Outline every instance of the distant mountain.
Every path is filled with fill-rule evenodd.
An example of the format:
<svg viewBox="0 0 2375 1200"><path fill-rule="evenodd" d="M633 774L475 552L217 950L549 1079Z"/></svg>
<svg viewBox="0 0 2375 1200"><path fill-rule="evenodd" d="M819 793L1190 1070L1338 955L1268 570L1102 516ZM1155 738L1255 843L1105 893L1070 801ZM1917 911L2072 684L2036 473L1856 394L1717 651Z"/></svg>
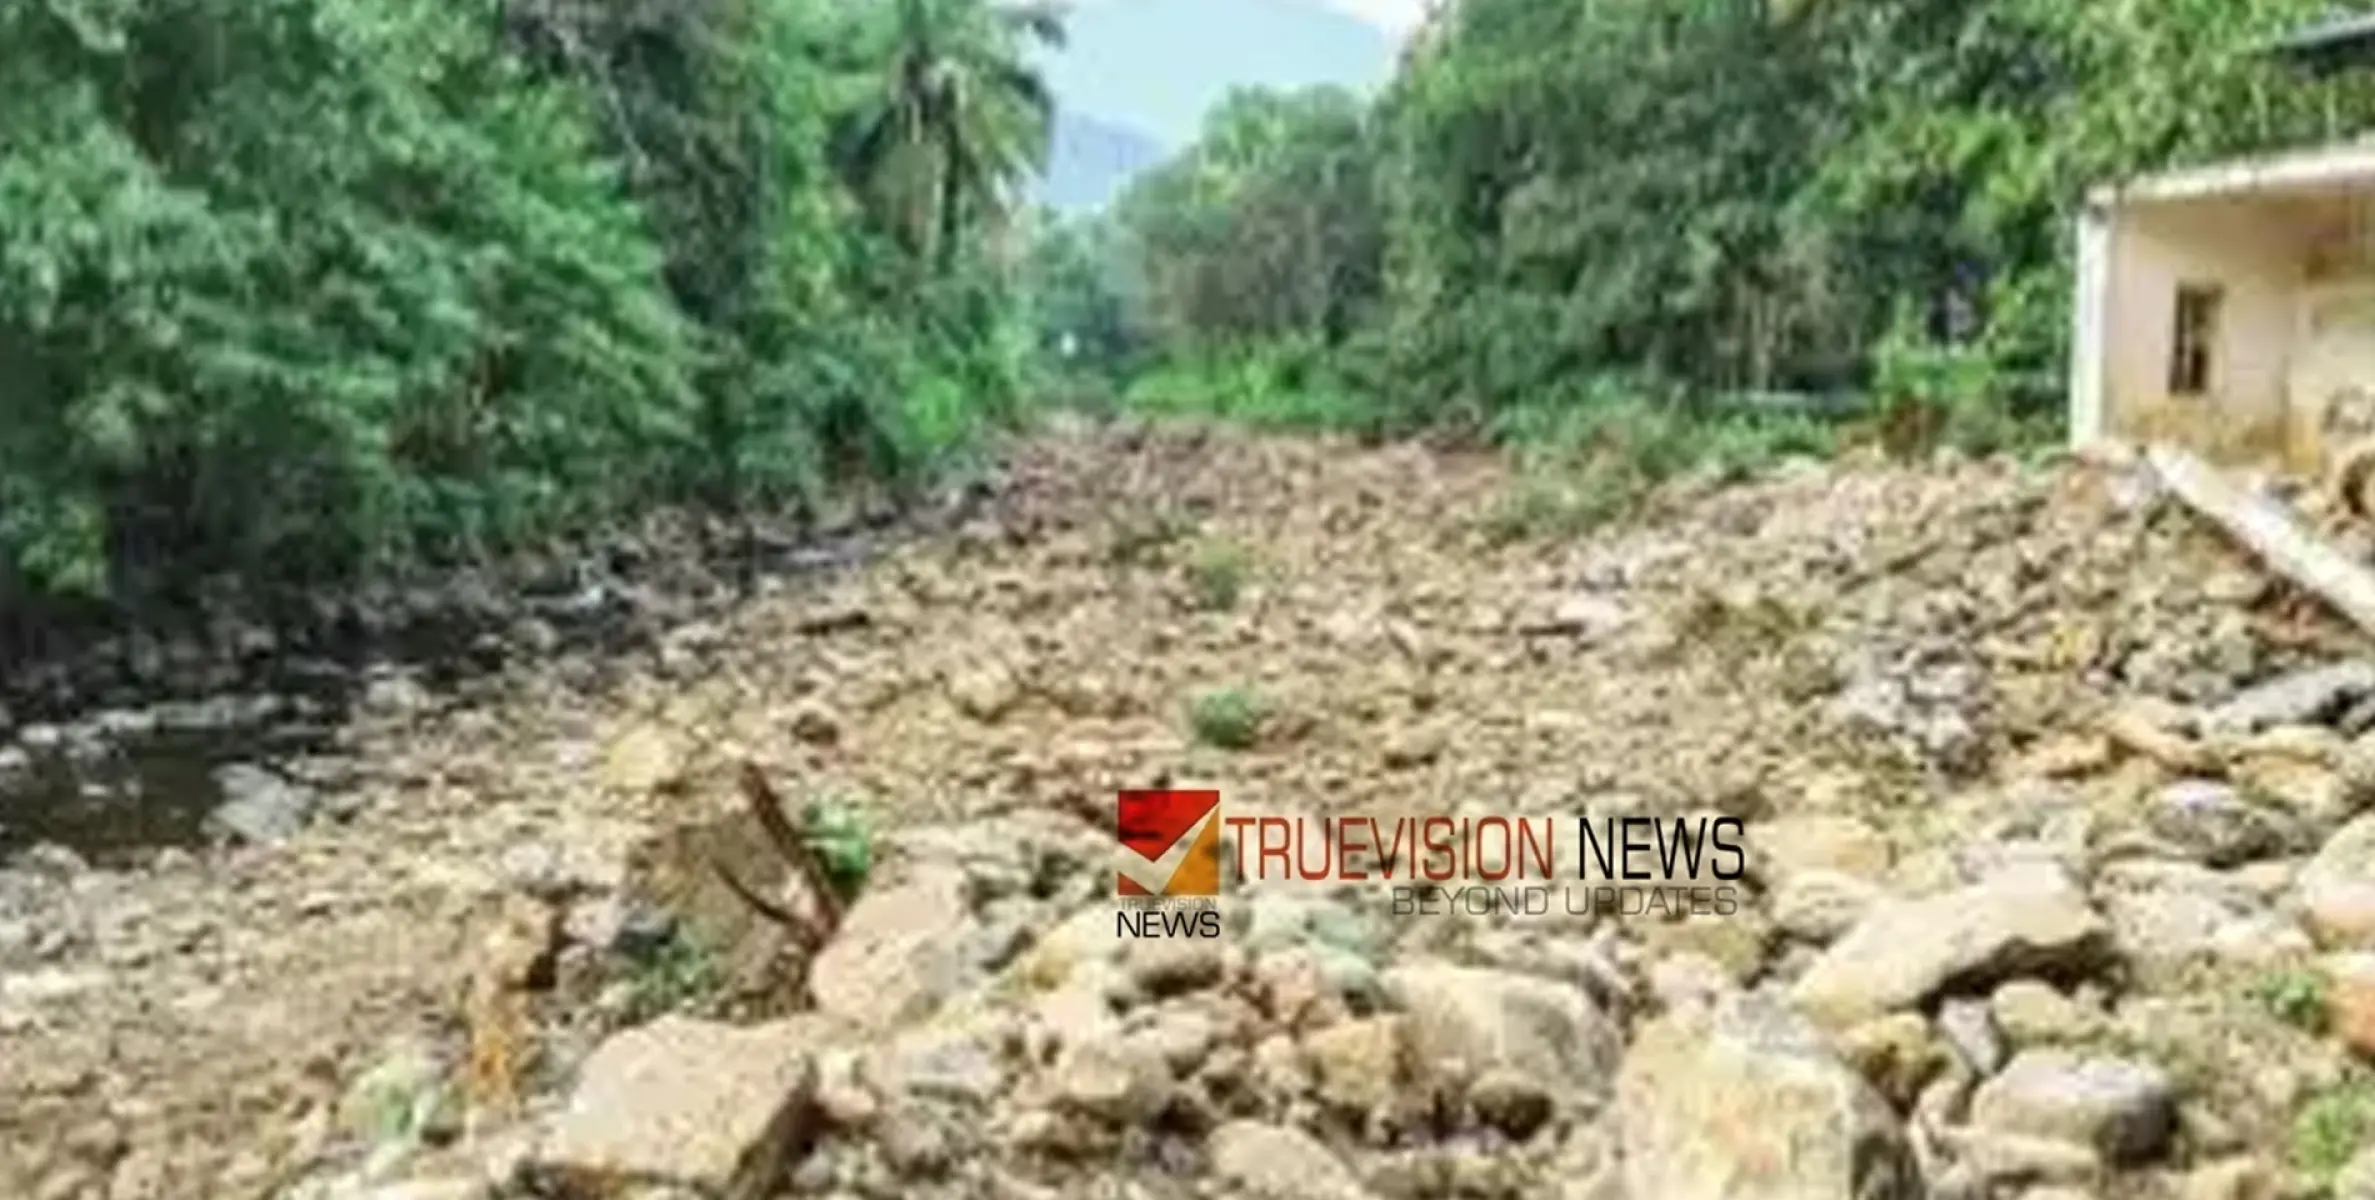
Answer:
<svg viewBox="0 0 2375 1200"><path fill-rule="evenodd" d="M1036 199L1041 203L1069 213L1103 207L1114 199L1131 178L1163 161L1168 150L1150 135L1090 115L1059 109L1052 133L1047 171L1040 181Z"/></svg>
<svg viewBox="0 0 2375 1200"><path fill-rule="evenodd" d="M1314 0L1077 0L1068 23L1069 45L1043 59L1043 71L1060 111L1042 196L1060 207L1094 206L1116 194L1129 178L1194 140L1206 110L1235 86L1255 85L1290 88L1332 83L1365 91L1382 86L1394 72L1398 51L1394 38L1376 26Z"/></svg>

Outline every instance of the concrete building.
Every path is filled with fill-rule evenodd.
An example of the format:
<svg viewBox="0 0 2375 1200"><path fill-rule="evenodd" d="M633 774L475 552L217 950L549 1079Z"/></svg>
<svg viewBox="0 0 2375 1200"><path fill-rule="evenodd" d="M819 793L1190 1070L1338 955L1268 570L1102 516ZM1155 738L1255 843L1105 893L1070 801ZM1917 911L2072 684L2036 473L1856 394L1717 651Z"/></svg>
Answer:
<svg viewBox="0 0 2375 1200"><path fill-rule="evenodd" d="M2078 221L2071 419L2072 442L2170 440L2224 464L2310 475L2326 470L2329 450L2375 433L2375 140L2361 138L2293 152L2172 172L2097 189L2088 198ZM2288 39L2276 49L2312 70L2346 69L2375 61L2375 16L2340 22Z"/></svg>

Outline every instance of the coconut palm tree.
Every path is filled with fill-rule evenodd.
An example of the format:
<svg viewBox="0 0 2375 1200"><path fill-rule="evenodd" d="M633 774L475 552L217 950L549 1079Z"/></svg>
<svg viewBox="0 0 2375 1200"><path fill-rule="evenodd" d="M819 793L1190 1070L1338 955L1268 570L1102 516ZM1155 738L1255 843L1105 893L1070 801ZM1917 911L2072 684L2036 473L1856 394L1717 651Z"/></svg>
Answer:
<svg viewBox="0 0 2375 1200"><path fill-rule="evenodd" d="M944 268L952 261L967 223L1002 217L1043 164L1055 111L1053 97L1027 59L1034 45L1061 46L1064 33L1061 10L1048 2L1002 3L997 0L892 0L874 7L867 33L869 86L853 111L840 163L852 185L906 248Z"/></svg>

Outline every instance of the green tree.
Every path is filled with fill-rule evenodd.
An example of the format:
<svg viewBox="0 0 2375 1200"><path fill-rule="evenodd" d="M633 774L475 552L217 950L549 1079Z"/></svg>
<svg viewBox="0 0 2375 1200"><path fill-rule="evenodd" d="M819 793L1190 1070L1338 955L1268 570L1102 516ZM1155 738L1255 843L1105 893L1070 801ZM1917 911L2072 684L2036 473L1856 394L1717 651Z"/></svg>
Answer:
<svg viewBox="0 0 2375 1200"><path fill-rule="evenodd" d="M1063 26L1052 7L1036 4L1000 4L985 0L897 0L896 4L860 13L859 53L873 80L852 117L843 164L853 182L904 246L946 268L954 261L966 226L1004 215L1020 184L1043 163L1053 116L1053 98L1026 58L1033 43L1061 44Z"/></svg>
<svg viewBox="0 0 2375 1200"><path fill-rule="evenodd" d="M1390 300L1384 337L1393 369L1383 375L1406 408L1480 418L1510 406L1605 394L1597 380L1698 400L1739 392L1886 388L1883 366L1920 347L1970 358L1984 403L2058 398L2068 322L2070 215L2088 184L2182 161L2294 144L2375 115L2364 82L2318 83L2281 71L2255 52L2264 37L2315 15L2315 0L2075 5L2044 0L1618 0L1582 6L1541 0L1466 0L1440 14L1382 106Z"/></svg>
<svg viewBox="0 0 2375 1200"><path fill-rule="evenodd" d="M1819 148L1818 169L1797 200L1809 226L1855 267L1867 332L1894 325L1932 343L1969 343L1996 366L1993 374L2043 406L2058 403L2070 288L2069 218L2084 189L2093 183L2183 163L2314 141L2326 134L2329 114L2357 124L2375 116L2365 82L2314 82L2267 60L2258 50L2267 38L2322 14L2314 0L2183 1L2158 5L2059 5L2037 0L1932 0L1890 6L1873 0L1836 0L1803 15L1824 53L1833 117Z"/></svg>
<svg viewBox="0 0 2375 1200"><path fill-rule="evenodd" d="M1806 36L1774 22L1755 0L1627 0L1595 5L1556 5L1527 0L1477 0L1455 7L1388 99L1395 158L1387 167L1392 210L1397 376L1424 392L1454 397L1474 416L1520 397L1572 392L1593 376L1640 373L1711 389L1766 389L1803 377L1820 341L1819 273L1784 236L1788 188L1806 170L1810 131L1823 117L1805 101L1821 94Z"/></svg>
<svg viewBox="0 0 2375 1200"><path fill-rule="evenodd" d="M1375 194L1375 157L1368 114L1359 99L1339 88L1317 88L1294 92L1249 88L1232 92L1209 114L1203 135L1189 151L1135 183L1120 200L1115 217L1142 286L1140 320L1166 345L1179 350L1290 338L1341 342L1364 317L1379 288L1384 237Z"/></svg>
<svg viewBox="0 0 2375 1200"><path fill-rule="evenodd" d="M1124 369L1140 348L1141 335L1129 316L1129 281L1112 222L1100 216L1068 216L1044 210L1033 217L1022 289L1030 301L1035 349L1061 370L1112 373Z"/></svg>
<svg viewBox="0 0 2375 1200"><path fill-rule="evenodd" d="M275 576L318 576L410 554L459 554L603 516L658 489L689 427L693 355L687 327L659 284L659 254L592 143L577 94L530 83L490 37L492 7L425 0L362 4L330 0L128 0L122 3L14 5L0 16L0 119L11 131L0 147L0 385L7 389L0 441L0 539L28 587L139 591L172 575L270 565Z"/></svg>
<svg viewBox="0 0 2375 1200"><path fill-rule="evenodd" d="M296 585L426 559L470 558L687 500L822 502L832 490L913 481L1014 403L1017 314L979 223L949 223L933 255L949 269L922 280L879 235L834 154L834 136L870 110L841 84L882 52L833 0L697 0L671 5L589 5L560 0L41 0L0 10L0 382L0 608L66 594L165 599L222 577Z"/></svg>

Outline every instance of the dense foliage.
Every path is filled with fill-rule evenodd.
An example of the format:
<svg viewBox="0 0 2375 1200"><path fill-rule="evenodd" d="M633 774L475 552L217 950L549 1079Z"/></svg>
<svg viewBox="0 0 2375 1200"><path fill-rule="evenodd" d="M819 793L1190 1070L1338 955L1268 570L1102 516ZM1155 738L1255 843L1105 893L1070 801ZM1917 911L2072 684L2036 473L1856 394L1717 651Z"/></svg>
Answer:
<svg viewBox="0 0 2375 1200"><path fill-rule="evenodd" d="M1448 422L1506 432L1590 426L1612 405L1710 419L1766 400L1919 400L1968 433L1999 442L2050 419L2057 407L2067 342L2071 211L2087 185L2147 168L2313 139L2375 118L2375 96L2363 81L2313 81L2260 55L2264 40L2321 14L2317 0L1459 0L1421 37L1394 86L1365 109L1339 94L1247 95L1217 111L1197 147L1139 184L1111 215L1128 285L1112 292L1165 365L1134 386L1144 403L1390 426Z"/></svg>
<svg viewBox="0 0 2375 1200"><path fill-rule="evenodd" d="M496 0L23 0L0 11L0 320L0 601L56 594L154 598L228 571L304 582L412 560L458 557L592 526L654 502L806 502L855 477L899 483L1015 400L1023 343L996 251L1005 200L1034 169L1047 106L1023 59L1029 41L1059 32L1042 14L967 0L691 0L681 3Z"/></svg>
<svg viewBox="0 0 2375 1200"><path fill-rule="evenodd" d="M1302 426L1453 426L1599 446L1649 474L1690 458L1683 447L1823 446L1826 425L1770 415L1774 394L1914 401L1964 433L1999 443L2051 416L2066 349L2070 209L2088 183L2157 165L2312 139L2375 117L2375 89L2291 75L2253 52L2261 39L2316 14L2317 0L1472 0L1444 6L1384 95L1247 90L1215 108L1193 148L1139 180L1106 216L1065 222L1011 211L1044 151L1053 103L1029 62L1062 28L1040 7L995 0L23 0L0 9L0 606L42 597L170 598L224 575L307 582L408 562L474 556L672 502L812 507L856 487L906 487L1039 389L1118 394L1130 404Z"/></svg>

